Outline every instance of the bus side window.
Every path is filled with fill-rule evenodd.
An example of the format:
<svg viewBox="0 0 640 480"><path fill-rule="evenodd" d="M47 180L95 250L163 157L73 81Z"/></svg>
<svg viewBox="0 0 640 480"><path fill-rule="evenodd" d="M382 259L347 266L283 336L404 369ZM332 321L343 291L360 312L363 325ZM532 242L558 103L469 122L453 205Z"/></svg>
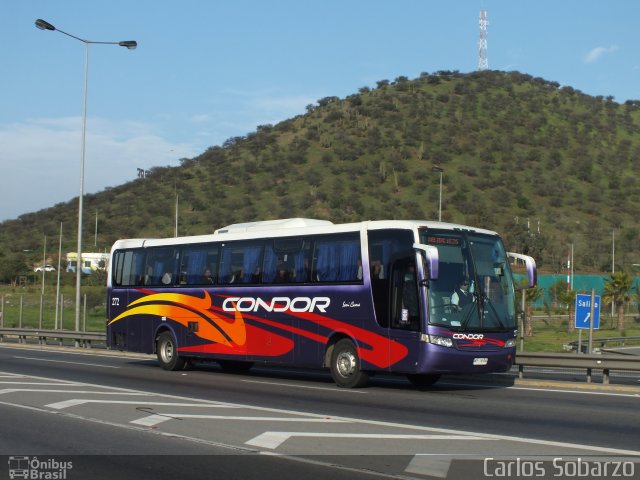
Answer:
<svg viewBox="0 0 640 480"><path fill-rule="evenodd" d="M199 244L184 247L180 255L180 283L188 285L207 285L216 283L216 278L215 274L217 265L218 250L218 246L214 244Z"/></svg>
<svg viewBox="0 0 640 480"><path fill-rule="evenodd" d="M265 242L262 276L263 283L305 283L310 281L311 277L311 273L309 267L309 258L311 254L311 241L302 237L284 237Z"/></svg>
<svg viewBox="0 0 640 480"><path fill-rule="evenodd" d="M221 282L225 284L241 284L260 283L262 276L261 268L263 253L263 243L258 241L251 241L247 242L233 242L222 245L222 253L218 276Z"/></svg>
<svg viewBox="0 0 640 480"><path fill-rule="evenodd" d="M134 250L128 250L115 252L112 266L113 270L113 286L122 287L137 285L141 285L141 274L144 264L144 252L141 248Z"/></svg>
<svg viewBox="0 0 640 480"><path fill-rule="evenodd" d="M176 282L177 278L176 271L179 265L176 253L172 247L154 247L147 250L145 258L146 264L144 268L145 276L145 285L156 286L166 286L171 285Z"/></svg>
<svg viewBox="0 0 640 480"><path fill-rule="evenodd" d="M314 277L320 282L332 283L337 282L353 282L362 280L362 268L360 246L359 238L355 235L338 235L334 236L325 236L315 242L313 273Z"/></svg>

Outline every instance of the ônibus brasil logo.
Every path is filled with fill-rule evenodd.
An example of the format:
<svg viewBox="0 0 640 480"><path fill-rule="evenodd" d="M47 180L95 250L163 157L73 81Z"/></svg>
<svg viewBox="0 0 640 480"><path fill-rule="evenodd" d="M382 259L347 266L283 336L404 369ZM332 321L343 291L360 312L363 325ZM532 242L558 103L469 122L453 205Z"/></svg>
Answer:
<svg viewBox="0 0 640 480"><path fill-rule="evenodd" d="M20 456L9 456L8 462L9 476L12 480L18 478L38 480L67 480L67 471L73 469L73 462L69 461L60 461L52 458L40 459L38 457Z"/></svg>

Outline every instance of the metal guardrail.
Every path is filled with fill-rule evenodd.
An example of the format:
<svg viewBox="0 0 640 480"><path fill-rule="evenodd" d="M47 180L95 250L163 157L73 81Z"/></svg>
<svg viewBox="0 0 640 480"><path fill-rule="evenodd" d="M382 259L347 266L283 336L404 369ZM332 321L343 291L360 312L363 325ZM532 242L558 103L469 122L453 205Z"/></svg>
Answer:
<svg viewBox="0 0 640 480"><path fill-rule="evenodd" d="M610 384L610 370L640 372L640 357L634 357L611 355L613 356L595 354L583 355L556 353L548 353L544 352L532 353L521 352L517 354L515 363L518 367L518 372L519 378L524 378L524 366L543 367L568 368L586 369L587 382L591 383L592 374L593 370L602 370L603 374L602 384Z"/></svg>
<svg viewBox="0 0 640 480"><path fill-rule="evenodd" d="M106 342L106 334L98 332L90 332L74 331L47 329L4 328L0 328L0 343L7 337L17 337L19 343L26 343L26 338L37 338L39 344L46 344L48 339L58 340L61 345L64 339L74 340L77 345L87 348L91 348L91 341Z"/></svg>
<svg viewBox="0 0 640 480"><path fill-rule="evenodd" d="M626 337L619 337L597 338L593 338L592 341L593 344L600 344L600 348L605 348L608 343L614 343L621 344L623 347L627 341L636 341L640 340L640 336L628 336ZM577 350L579 341L575 340L566 344L565 349L570 350ZM585 344L584 340L582 343L583 347Z"/></svg>

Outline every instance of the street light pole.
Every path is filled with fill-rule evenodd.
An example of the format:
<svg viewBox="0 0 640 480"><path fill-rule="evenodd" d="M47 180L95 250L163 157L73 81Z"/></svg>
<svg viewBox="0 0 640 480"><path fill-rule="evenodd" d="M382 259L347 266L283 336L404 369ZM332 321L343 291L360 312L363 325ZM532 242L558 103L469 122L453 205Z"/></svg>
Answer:
<svg viewBox="0 0 640 480"><path fill-rule="evenodd" d="M131 41L110 42L100 41L92 41L84 39L58 29L51 24L41 19L36 19L35 26L39 29L53 31L57 31L65 35L85 43L84 87L83 100L82 125L81 156L80 167L80 183L78 209L78 223L76 273L75 318L75 330L80 331L80 315L82 260L82 229L84 182L85 150L86 142L86 122L87 100L89 44L103 44L118 45L131 50L137 48L137 41ZM75 342L77 347L78 341Z"/></svg>
<svg viewBox="0 0 640 480"><path fill-rule="evenodd" d="M615 230L612 230L612 279L615 272ZM611 314L612 318L614 317L615 313L615 301L612 301L611 308Z"/></svg>
<svg viewBox="0 0 640 480"><path fill-rule="evenodd" d="M57 275L56 298L56 305L55 320L54 329L58 329L59 299L60 301L60 288L61 266L61 262L62 240L62 227L63 223L60 221L59 242L58 258L57 271Z"/></svg>
<svg viewBox="0 0 640 480"><path fill-rule="evenodd" d="M45 287L45 274L46 268L45 270L46 262L46 242L47 238L45 234L44 238L43 249L43 253L42 274L42 295L44 295Z"/></svg>
<svg viewBox="0 0 640 480"><path fill-rule="evenodd" d="M438 221L441 221L442 219L441 215L442 211L442 194L443 178L443 174L444 170L442 167L438 166L432 166L432 171L434 172L438 172L440 173L439 194L439 208Z"/></svg>
<svg viewBox="0 0 640 480"><path fill-rule="evenodd" d="M39 326L39 328L42 328L43 314L44 303L45 283L46 259L46 240L47 238L45 234L44 238L43 251L42 278L42 288L40 300Z"/></svg>

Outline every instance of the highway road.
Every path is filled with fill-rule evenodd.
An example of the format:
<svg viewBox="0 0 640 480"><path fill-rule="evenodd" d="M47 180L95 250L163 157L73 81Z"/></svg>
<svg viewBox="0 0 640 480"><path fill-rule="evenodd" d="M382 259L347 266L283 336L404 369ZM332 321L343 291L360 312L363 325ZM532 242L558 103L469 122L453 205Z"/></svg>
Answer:
<svg viewBox="0 0 640 480"><path fill-rule="evenodd" d="M536 478L611 478L615 467L627 478L640 478L640 386L579 385L545 380L516 382L509 376L447 377L430 389L416 389L401 377L375 376L366 389L337 389L326 372L260 367L246 374L225 374L214 364L204 364L186 372L166 372L159 368L151 356L61 348L0 344L0 458L0 478L7 478L30 461L30 468L49 474L64 471L65 479L86 478L153 479L214 478L270 479L481 478L521 478L539 473ZM573 475L586 467L590 476Z"/></svg>

